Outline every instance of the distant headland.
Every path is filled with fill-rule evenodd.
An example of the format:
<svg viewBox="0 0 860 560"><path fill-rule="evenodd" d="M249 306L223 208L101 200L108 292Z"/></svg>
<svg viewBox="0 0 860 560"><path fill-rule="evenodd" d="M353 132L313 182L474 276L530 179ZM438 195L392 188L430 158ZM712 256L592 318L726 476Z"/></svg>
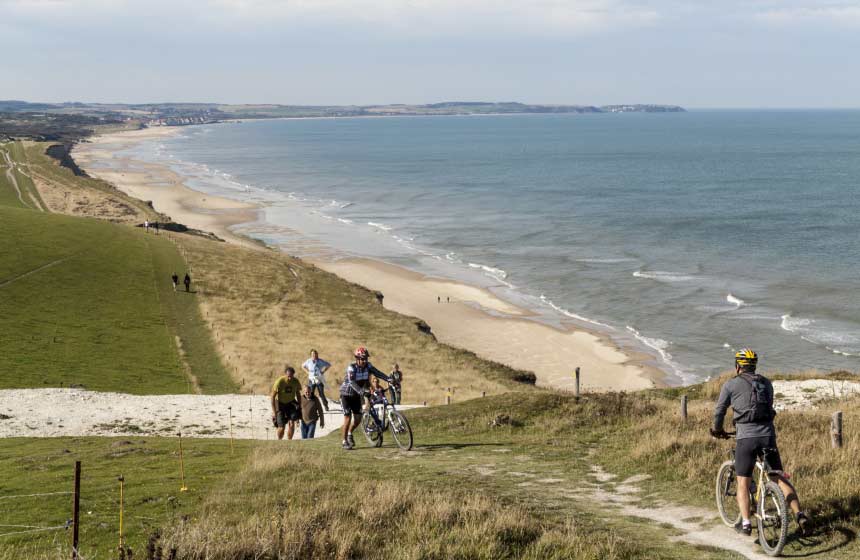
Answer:
<svg viewBox="0 0 860 560"><path fill-rule="evenodd" d="M642 104L622 104L598 106L588 105L558 105L528 104L516 102L455 101L427 104L336 105L225 104L209 103L174 103L116 104L69 102L61 103L36 103L14 100L0 100L0 137L30 136L35 124L42 136L56 129L57 137L44 139L60 140L73 136L85 136L82 131L97 125L138 122L142 127L155 126L177 126L212 123L240 119L405 116L438 116L512 114L572 114L644 112L651 113L685 112L684 108L674 105Z"/></svg>

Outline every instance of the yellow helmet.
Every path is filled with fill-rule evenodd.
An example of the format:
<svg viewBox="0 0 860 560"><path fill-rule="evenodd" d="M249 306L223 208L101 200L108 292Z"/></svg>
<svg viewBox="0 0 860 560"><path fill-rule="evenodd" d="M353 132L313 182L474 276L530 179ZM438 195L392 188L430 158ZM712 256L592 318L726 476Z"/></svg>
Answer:
<svg viewBox="0 0 860 560"><path fill-rule="evenodd" d="M744 369L755 369L758 358L756 352L749 348L744 348L735 353L735 362L736 366L739 366Z"/></svg>

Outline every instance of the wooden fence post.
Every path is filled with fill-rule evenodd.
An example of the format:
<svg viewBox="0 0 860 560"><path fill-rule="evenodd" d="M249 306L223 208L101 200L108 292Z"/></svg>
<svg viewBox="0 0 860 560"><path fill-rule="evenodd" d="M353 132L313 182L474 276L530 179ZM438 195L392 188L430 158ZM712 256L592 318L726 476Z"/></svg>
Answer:
<svg viewBox="0 0 860 560"><path fill-rule="evenodd" d="M74 482L73 513L72 557L72 560L78 560L79 536L79 509L80 489L81 467L81 461L75 461Z"/></svg>
<svg viewBox="0 0 860 560"><path fill-rule="evenodd" d="M580 367L576 367L575 370L575 396L578 397L580 396Z"/></svg>
<svg viewBox="0 0 860 560"><path fill-rule="evenodd" d="M688 416L687 408L688 398L687 400L687 395L682 395L681 400L681 417L683 421L686 421Z"/></svg>
<svg viewBox="0 0 860 560"><path fill-rule="evenodd" d="M841 410L833 413L831 420L831 442L834 449L843 447L843 419Z"/></svg>

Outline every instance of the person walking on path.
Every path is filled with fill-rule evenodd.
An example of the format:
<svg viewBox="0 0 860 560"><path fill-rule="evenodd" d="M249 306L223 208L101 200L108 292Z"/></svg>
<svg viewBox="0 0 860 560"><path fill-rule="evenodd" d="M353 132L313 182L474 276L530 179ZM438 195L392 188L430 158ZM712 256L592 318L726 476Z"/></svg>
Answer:
<svg viewBox="0 0 860 560"><path fill-rule="evenodd" d="M391 397L391 402L396 405L401 405L401 385L403 378L403 374L398 363L394 363L392 372L389 375L390 379L389 386Z"/></svg>
<svg viewBox="0 0 860 560"><path fill-rule="evenodd" d="M156 235L159 233L159 224L156 220L156 222L154 222L154 227Z"/></svg>
<svg viewBox="0 0 860 560"><path fill-rule="evenodd" d="M183 280L185 287L186 292L190 292L191 278L189 274L190 273L186 273Z"/></svg>
<svg viewBox="0 0 860 560"><path fill-rule="evenodd" d="M326 412L329 410L328 400L324 392L325 386L325 381L324 374L332 365L328 362L319 358L317 350L313 349L310 352L310 358L303 363L302 367L308 374L308 385L311 389L313 395L317 390Z"/></svg>
<svg viewBox="0 0 860 560"><path fill-rule="evenodd" d="M363 399L370 386L370 375L374 376L389 383L389 377L377 369L368 361L369 353L365 347L358 347L354 353L355 361L347 367L344 381L340 388L340 398L344 417L342 429L342 447L346 450L352 450L355 446L353 433L361 422L363 411Z"/></svg>
<svg viewBox="0 0 860 560"><path fill-rule="evenodd" d="M301 384L295 377L295 369L286 365L283 375L275 381L271 394L272 419L277 431L277 436L279 440L283 439L286 426L288 439L292 440L294 434L295 422L301 419Z"/></svg>
<svg viewBox="0 0 860 560"><path fill-rule="evenodd" d="M717 438L728 437L723 429L724 418L730 405L733 410L736 433L735 469L737 476L737 489L736 498L742 518L734 528L740 533L749 536L752 531L750 516L750 499L749 490L756 458L765 449L773 450L768 454L768 462L772 468L781 473L783 467L777 446L776 433L773 420L776 415L773 405L774 392L771 381L756 372L758 355L752 350L746 347L735 354L736 375L722 386L714 411L714 421L710 436ZM810 528L810 518L801 510L798 495L793 485L780 474L770 475L778 484L785 496L789 506L795 514L797 523L802 534L806 534Z"/></svg>
<svg viewBox="0 0 860 560"><path fill-rule="evenodd" d="M325 429L325 417L319 400L312 392L309 386L304 388L303 398L301 400L301 435L302 439L313 439L317 423L319 420L320 427Z"/></svg>
<svg viewBox="0 0 860 560"><path fill-rule="evenodd" d="M171 277L173 289L174 293L175 291L176 293L179 280L179 278L176 272L175 271Z"/></svg>
<svg viewBox="0 0 860 560"><path fill-rule="evenodd" d="M145 220L144 223L145 233L149 233L149 227L150 225L148 220Z"/></svg>

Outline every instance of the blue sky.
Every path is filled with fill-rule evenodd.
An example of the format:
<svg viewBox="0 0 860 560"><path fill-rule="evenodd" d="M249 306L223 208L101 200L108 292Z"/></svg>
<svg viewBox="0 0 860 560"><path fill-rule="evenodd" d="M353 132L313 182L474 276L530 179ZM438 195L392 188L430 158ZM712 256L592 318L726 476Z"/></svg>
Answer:
<svg viewBox="0 0 860 560"><path fill-rule="evenodd" d="M669 103L692 107L860 107L860 2L779 0L760 1L648 0L161 0L0 0L0 99L119 102L208 101L239 103L331 104L420 103L448 100L507 100L564 104Z"/></svg>

